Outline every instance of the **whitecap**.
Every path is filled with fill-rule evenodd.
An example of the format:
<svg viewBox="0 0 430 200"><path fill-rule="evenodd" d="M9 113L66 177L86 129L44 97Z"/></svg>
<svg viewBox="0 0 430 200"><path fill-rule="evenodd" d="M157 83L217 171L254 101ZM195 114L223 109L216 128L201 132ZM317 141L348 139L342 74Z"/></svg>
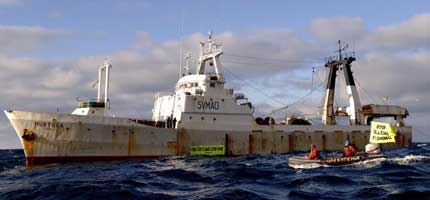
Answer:
<svg viewBox="0 0 430 200"><path fill-rule="evenodd" d="M328 165L323 165L315 163L311 163L309 164L305 164L297 165L289 164L289 166L295 169L312 169L322 167L328 167Z"/></svg>
<svg viewBox="0 0 430 200"><path fill-rule="evenodd" d="M388 159L388 161L394 163L402 165L406 165L413 162L417 162L421 161L430 160L430 156L416 155L408 155L402 158L392 158Z"/></svg>
<svg viewBox="0 0 430 200"><path fill-rule="evenodd" d="M358 162L350 164L357 167L369 168L372 168L380 166L381 164L387 160L387 158L375 158L377 159L372 159Z"/></svg>

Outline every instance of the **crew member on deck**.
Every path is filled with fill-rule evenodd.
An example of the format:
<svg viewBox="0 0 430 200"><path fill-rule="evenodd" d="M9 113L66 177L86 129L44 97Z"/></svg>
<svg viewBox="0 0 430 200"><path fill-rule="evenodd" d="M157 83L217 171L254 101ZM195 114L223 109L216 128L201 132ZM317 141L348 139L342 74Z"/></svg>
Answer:
<svg viewBox="0 0 430 200"><path fill-rule="evenodd" d="M310 153L305 157L308 159L322 159L322 158L319 151L314 144L311 144L310 147Z"/></svg>
<svg viewBox="0 0 430 200"><path fill-rule="evenodd" d="M348 157L355 156L355 154L357 151L357 147L353 144L351 144L349 140L346 140L345 143L345 145L342 157Z"/></svg>

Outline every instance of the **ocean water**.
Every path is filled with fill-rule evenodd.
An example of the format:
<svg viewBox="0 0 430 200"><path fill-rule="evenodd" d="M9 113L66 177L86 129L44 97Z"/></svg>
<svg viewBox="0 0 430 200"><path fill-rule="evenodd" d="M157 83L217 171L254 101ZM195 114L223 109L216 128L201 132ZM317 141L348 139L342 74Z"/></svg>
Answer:
<svg viewBox="0 0 430 200"><path fill-rule="evenodd" d="M291 154L231 157L197 157L191 156L162 158L164 159L60 164L54 164L29 168L24 167L24 158L22 150L0 150L0 199L158 199L430 199L430 144L415 144L408 148L385 151L389 158L337 167L317 166L310 168L292 168L288 166L288 157L296 155L304 155L304 152ZM330 155L337 154L333 151Z"/></svg>

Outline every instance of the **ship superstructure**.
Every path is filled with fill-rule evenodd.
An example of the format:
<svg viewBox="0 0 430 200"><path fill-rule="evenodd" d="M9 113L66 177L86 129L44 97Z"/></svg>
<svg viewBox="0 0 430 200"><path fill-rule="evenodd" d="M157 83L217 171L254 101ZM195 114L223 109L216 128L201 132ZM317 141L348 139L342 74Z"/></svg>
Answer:
<svg viewBox="0 0 430 200"><path fill-rule="evenodd" d="M232 89L225 87L226 80L221 62L222 50L210 34L207 41L201 42L201 51L194 74L188 70L177 82L173 93L166 95L156 94L154 101L151 120L127 118L117 118L109 116L109 76L112 66L107 62L99 68L97 100L78 101L78 107L70 114L52 113L5 110L6 114L19 137L29 166L33 165L56 162L107 160L151 158L179 155L237 155L283 153L307 150L310 143L317 145L322 150L342 150L344 140L349 139L358 146L364 146L369 140L370 122L379 117L392 117L396 119L397 130L396 143L383 146L386 148L398 148L410 145L412 138L412 128L404 124L403 118L408 117L408 111L400 106L380 105L373 104L361 106L351 69L351 64L356 58L349 56L343 56L340 50L338 59L329 60L325 65L330 70L327 85L321 125L312 125L308 122L304 123L296 123L292 120L279 124L268 115L263 119L253 115L254 107L242 93L237 93ZM346 108L334 108L334 93L337 71L344 71L350 103ZM337 125L335 116L349 116L350 125Z"/></svg>
<svg viewBox="0 0 430 200"><path fill-rule="evenodd" d="M167 121L174 128L206 130L221 130L225 129L229 130L250 131L252 127L253 115L252 117L253 108L251 103L247 101L244 95L240 93L235 93L233 89L226 89L223 69L220 60L220 56L224 53L219 45L217 45L210 35L208 41L201 43L201 53L196 73L192 74L187 74L178 80L176 85L174 94L163 96L156 96L154 103L153 116L153 121ZM208 73L207 68L214 67L215 73Z"/></svg>

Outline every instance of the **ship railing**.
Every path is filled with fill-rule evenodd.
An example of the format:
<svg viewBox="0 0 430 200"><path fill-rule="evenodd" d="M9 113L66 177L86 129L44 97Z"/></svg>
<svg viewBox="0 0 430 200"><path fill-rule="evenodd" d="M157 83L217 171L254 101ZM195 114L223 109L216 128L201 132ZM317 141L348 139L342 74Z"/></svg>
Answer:
<svg viewBox="0 0 430 200"><path fill-rule="evenodd" d="M173 95L172 94L171 92L158 92L154 95L154 99L157 99L163 96Z"/></svg>
<svg viewBox="0 0 430 200"><path fill-rule="evenodd" d="M164 128L162 127L166 127L166 122L162 121L147 120L143 119L128 119L131 121L136 123L145 125L150 126Z"/></svg>
<svg viewBox="0 0 430 200"><path fill-rule="evenodd" d="M345 52L343 53L342 54L342 58L355 57L355 52ZM335 56L330 56L326 58L325 57L325 62L329 62L331 61L338 60L341 58L337 55Z"/></svg>

